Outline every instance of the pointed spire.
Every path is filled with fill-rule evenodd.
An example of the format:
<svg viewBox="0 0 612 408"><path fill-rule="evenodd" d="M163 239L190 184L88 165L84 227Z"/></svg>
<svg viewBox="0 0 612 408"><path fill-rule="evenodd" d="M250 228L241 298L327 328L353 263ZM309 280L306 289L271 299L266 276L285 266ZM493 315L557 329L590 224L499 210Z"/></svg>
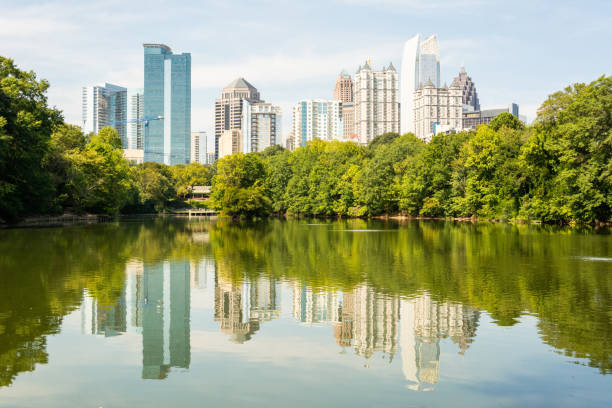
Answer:
<svg viewBox="0 0 612 408"><path fill-rule="evenodd" d="M396 71L396 70L392 63L391 61L387 69L388 70L397 72Z"/></svg>

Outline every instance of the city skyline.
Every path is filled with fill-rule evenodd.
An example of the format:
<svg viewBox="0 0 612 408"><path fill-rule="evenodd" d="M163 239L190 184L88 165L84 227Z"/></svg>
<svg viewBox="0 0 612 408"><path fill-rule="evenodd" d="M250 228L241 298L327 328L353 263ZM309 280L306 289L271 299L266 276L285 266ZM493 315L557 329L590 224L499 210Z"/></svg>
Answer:
<svg viewBox="0 0 612 408"><path fill-rule="evenodd" d="M511 10L502 10L498 5L477 1L459 2L373 2L361 0L326 3L327 13L320 22L337 21L314 35L306 28L308 17L297 23L288 17L298 11L306 17L319 15L317 6L302 4L280 5L235 3L231 5L210 4L206 7L191 7L196 3L177 6L167 12L163 1L144 8L138 2L122 7L114 21L103 20L103 10L119 5L115 2L82 4L69 1L55 1L43 5L37 2L9 2L0 18L0 37L3 45L2 54L13 59L20 68L36 71L40 77L50 81L49 102L63 110L68 122L79 124L81 110L79 94L82 85L106 81L130 88L142 88L142 42L159 41L193 54L193 102L191 130L213 132L214 100L222 86L238 76L244 76L257 85L269 101L278 104L285 113L300 99L330 98L338 72L344 69L353 77L359 63L368 57L375 61L390 61L400 69L402 44L419 31L428 37L436 32L440 44L441 66L441 81L450 83L463 64L477 85L480 102L483 107L505 106L511 101L518 103L530 120L547 95L574 82L587 82L603 74L610 65L612 56L599 53L610 33L609 2L593 1L579 7L569 4L520 2ZM252 21L243 22L222 42L217 41L218 22L205 25L192 24L204 17L224 15L239 19L231 13L239 9L255 15ZM257 40L280 32L293 34L272 43L258 42L258 47L245 47L245 32ZM103 43L95 39L95 32L88 28L102 20L111 25ZM470 15L478 24L458 27L449 23ZM348 10L352 17L339 25L336 16ZM283 115L283 130L290 130L291 115ZM361 28L372 19L377 23L365 33ZM177 29L172 23L184 18L187 22ZM256 27L265 27L272 32L257 33ZM564 30L564 24L571 22L573 30ZM68 70L65 63L68 59L75 61ZM347 35L352 38L350 47L345 46ZM408 29L400 21L412 21ZM32 27L26 31L15 27ZM599 55L595 61L588 55Z"/></svg>

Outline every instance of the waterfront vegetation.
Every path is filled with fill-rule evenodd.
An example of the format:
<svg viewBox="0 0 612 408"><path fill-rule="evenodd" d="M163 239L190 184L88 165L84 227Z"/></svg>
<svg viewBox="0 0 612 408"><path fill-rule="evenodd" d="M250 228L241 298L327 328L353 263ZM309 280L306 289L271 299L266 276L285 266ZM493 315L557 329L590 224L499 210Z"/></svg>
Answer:
<svg viewBox="0 0 612 408"><path fill-rule="evenodd" d="M0 220L14 221L28 215L82 212L106 214L160 212L181 204L194 185L213 185L211 204L222 213L232 216L264 216L272 214L365 217L385 215L401 215L431 217L471 217L502 220L519 219L549 222L609 222L612 214L612 77L603 76L589 84L576 84L550 96L541 106L534 124L526 127L511 114L502 114L476 131L436 135L428 144L411 135L386 134L376 137L367 147L348 142L314 140L292 152L275 145L260 153L236 154L222 158L214 165L197 164L169 166L152 163L132 166L122 157L121 140L114 129L107 128L94 135L84 135L78 127L64 123L61 112L47 106L46 93L49 83L37 80L35 73L20 71L11 60L0 57Z"/></svg>
<svg viewBox="0 0 612 408"><path fill-rule="evenodd" d="M503 220L518 219L548 222L610 222L612 212L612 77L602 77L588 85L578 84L550 96L540 108L535 124L526 127L515 117L508 113L501 114L488 125L480 126L477 131L435 135L428 144L411 135L385 134L376 137L366 148L352 143L314 141L291 152L274 146L261 154L233 155L219 160L217 173L213 180L213 202L219 210L231 215L280 213L285 214L327 216L373 216L398 214L427 217L472 217Z"/></svg>

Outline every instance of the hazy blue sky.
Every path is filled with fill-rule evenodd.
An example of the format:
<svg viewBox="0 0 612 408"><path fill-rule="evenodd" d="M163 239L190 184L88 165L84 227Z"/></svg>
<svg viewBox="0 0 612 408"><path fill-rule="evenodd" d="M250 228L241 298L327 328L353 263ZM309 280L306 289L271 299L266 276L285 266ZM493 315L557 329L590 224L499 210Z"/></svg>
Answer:
<svg viewBox="0 0 612 408"><path fill-rule="evenodd" d="M49 102L63 110L67 122L80 123L81 86L109 82L128 87L143 87L143 42L163 42L177 52L192 52L192 130L213 130L214 100L224 86L236 77L243 76L259 89L263 99L280 105L283 110L283 135L290 131L291 107L301 98L331 98L336 76L344 68L351 74L369 57L377 69L392 61L399 71L403 42L418 32L425 36L437 33L441 52L441 81L450 83L463 64L475 82L482 108L502 107L513 101L519 104L521 112L532 119L540 103L551 93L572 83L590 81L603 74L612 74L612 0L581 1L411 0L214 1L116 0L92 1L61 0L54 1L0 0L0 54L14 59L22 69L31 69L51 83Z"/></svg>

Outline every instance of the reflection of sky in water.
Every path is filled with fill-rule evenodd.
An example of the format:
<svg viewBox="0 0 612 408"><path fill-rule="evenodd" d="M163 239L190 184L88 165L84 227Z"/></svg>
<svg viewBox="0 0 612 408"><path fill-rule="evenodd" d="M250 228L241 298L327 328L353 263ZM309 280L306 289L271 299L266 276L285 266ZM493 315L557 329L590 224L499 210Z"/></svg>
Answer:
<svg viewBox="0 0 612 408"><path fill-rule="evenodd" d="M466 406L517 405L518 400L528 405L597 405L606 400L605 389L609 379L586 367L572 365L538 341L537 318L525 316L514 327L502 327L493 323L488 315L469 306L449 302L437 303L425 291L409 299L380 295L364 284L344 293L335 289L314 290L301 282L280 282L264 276L240 285L219 276L211 259L205 259L200 262L177 261L146 264L136 261L127 263L125 288L115 306L103 307L87 295L80 309L67 316L58 335L48 337L49 363L17 378L13 386L2 390L0 406L93 406L188 406L203 403L213 406L381 406Z"/></svg>

